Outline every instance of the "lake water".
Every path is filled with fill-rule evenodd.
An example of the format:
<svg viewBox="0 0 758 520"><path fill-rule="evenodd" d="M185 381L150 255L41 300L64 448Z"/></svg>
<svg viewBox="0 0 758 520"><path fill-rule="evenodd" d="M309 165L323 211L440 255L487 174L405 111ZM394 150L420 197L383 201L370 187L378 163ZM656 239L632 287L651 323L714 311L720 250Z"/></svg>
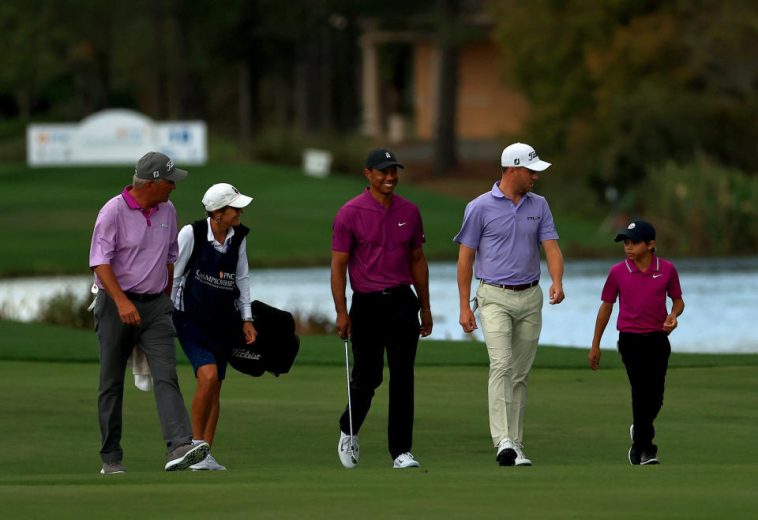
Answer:
<svg viewBox="0 0 758 520"><path fill-rule="evenodd" d="M755 327L758 316L758 257L735 259L673 259L678 268L686 307L677 328L670 337L673 350L683 352L710 352L733 353L758 352L758 334ZM545 305L543 311L543 327L540 343L588 348L592 338L595 319L600 302L600 293L611 261L567 261L564 279L565 301L558 305ZM252 270L252 297L295 313L323 316L334 319L328 268ZM57 293L68 291L84 298L91 283L90 276L74 276L0 280L0 311L5 317L26 321L33 320L38 314L40 303ZM458 302L455 263L432 263L430 267L430 289L434 323L433 339L465 340L472 336L463 333L458 323ZM601 348L615 348L616 332L615 327L618 305L614 305L614 313L602 339ZM550 278L543 264L541 288L547 293ZM482 341L481 330L473 334Z"/></svg>

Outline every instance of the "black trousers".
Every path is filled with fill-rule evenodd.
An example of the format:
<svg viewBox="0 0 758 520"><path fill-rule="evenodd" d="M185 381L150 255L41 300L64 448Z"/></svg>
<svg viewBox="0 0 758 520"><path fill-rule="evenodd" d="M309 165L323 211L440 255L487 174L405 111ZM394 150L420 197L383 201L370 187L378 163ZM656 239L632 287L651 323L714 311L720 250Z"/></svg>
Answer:
<svg viewBox="0 0 758 520"><path fill-rule="evenodd" d="M633 442L635 449L653 454L657 454L657 447L653 442L655 431L653 424L663 404L665 380L671 349L667 335L663 333L635 334L621 332L619 336L618 346L631 385L633 420L634 429Z"/></svg>
<svg viewBox="0 0 758 520"><path fill-rule="evenodd" d="M420 330L418 315L419 301L409 286L403 286L376 293L354 293L350 310L352 330L352 349L354 361L350 386L352 408L353 432L358 433L368 413L375 391L382 384L384 364L384 352L386 348L389 373L388 449L393 459L403 453L411 450L414 418L414 364ZM350 428L347 406L340 419L340 429L349 434Z"/></svg>

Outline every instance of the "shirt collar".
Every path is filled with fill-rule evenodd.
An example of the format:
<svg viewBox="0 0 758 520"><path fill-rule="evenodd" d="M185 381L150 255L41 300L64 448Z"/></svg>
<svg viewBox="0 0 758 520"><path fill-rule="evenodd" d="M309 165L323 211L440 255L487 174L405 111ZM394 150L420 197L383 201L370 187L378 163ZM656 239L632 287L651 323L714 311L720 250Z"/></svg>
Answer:
<svg viewBox="0 0 758 520"><path fill-rule="evenodd" d="M207 217L207 237L208 242L216 242L216 240L212 230L211 225L210 217ZM235 231L233 227L230 227L224 240L224 244L228 242L234 235Z"/></svg>
<svg viewBox="0 0 758 520"><path fill-rule="evenodd" d="M651 263L651 268L652 272L660 272L660 262L658 257L653 252L652 256L653 256ZM635 272L635 271L639 272L639 270L634 263L635 262L630 262L627 257L624 262L629 273Z"/></svg>
<svg viewBox="0 0 758 520"><path fill-rule="evenodd" d="M132 195L131 193L130 193L133 187L132 185L128 185L124 187L121 193L122 197L126 203L129 208L133 210L138 210L142 211L146 218L150 216L159 210L160 203L147 210L143 209Z"/></svg>
<svg viewBox="0 0 758 520"><path fill-rule="evenodd" d="M496 198L511 200L511 199L506 197L500 189L499 186L500 181L496 181L493 185L492 189L490 193ZM527 192L522 196L522 200L528 198L532 196L532 192Z"/></svg>
<svg viewBox="0 0 758 520"><path fill-rule="evenodd" d="M386 207L381 203L376 200L373 196L370 191L370 187L366 187L363 194L364 199L369 200L369 204L374 205L372 206L383 211L390 209L393 205L394 197L394 193L390 200L390 206Z"/></svg>
<svg viewBox="0 0 758 520"><path fill-rule="evenodd" d="M122 191L121 194L126 203L130 209L142 209L130 192L134 188L130 185L126 185Z"/></svg>

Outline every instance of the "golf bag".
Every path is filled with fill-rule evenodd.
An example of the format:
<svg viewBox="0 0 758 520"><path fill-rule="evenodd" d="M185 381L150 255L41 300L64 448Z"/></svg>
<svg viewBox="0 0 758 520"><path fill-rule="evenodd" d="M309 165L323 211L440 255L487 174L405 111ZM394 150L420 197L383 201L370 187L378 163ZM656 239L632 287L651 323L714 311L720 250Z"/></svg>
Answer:
<svg viewBox="0 0 758 520"><path fill-rule="evenodd" d="M249 345L244 342L243 336L229 355L229 364L237 370L257 378L267 371L278 377L281 374L289 372L299 351L300 340L295 331L295 322L291 313L276 308L256 300L251 305L254 326L257 332L256 341Z"/></svg>

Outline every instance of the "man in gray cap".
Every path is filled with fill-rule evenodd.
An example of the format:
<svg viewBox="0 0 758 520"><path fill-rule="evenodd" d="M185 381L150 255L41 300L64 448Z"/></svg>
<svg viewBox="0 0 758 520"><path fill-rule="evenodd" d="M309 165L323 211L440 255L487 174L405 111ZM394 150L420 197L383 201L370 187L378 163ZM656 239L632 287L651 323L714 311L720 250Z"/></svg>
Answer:
<svg viewBox="0 0 758 520"><path fill-rule="evenodd" d="M193 443L191 425L178 384L174 342L175 331L172 322L173 305L170 299L174 263L178 255L176 210L168 198L178 182L186 178L187 172L176 167L171 159L162 153L149 152L137 162L131 186L126 186L120 194L110 199L99 212L93 232L88 262L95 275L95 283L99 289L94 308L100 355L100 369L98 407L101 436L102 474L125 473L121 444L123 389L127 361L135 345L139 344L147 358L153 381L157 408L168 452L165 470L170 471L184 469L202 460L210 449L206 442Z"/></svg>

